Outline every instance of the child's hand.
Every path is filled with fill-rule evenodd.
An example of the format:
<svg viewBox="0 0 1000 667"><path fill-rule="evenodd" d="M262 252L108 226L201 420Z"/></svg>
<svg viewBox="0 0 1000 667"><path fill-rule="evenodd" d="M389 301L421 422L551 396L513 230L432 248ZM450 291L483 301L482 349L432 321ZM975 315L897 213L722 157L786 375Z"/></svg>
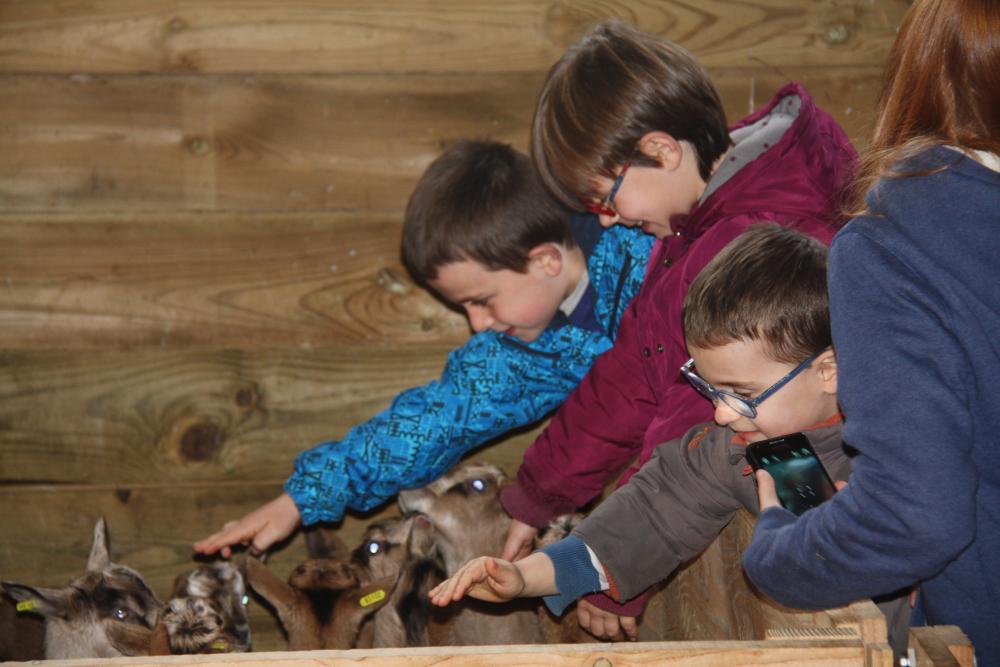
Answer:
<svg viewBox="0 0 1000 667"><path fill-rule="evenodd" d="M579 625L585 630L597 638L604 638L617 641L622 639L622 632L630 640L636 640L638 635L636 617L620 616L602 609L580 598L577 603L577 614Z"/></svg>
<svg viewBox="0 0 1000 667"><path fill-rule="evenodd" d="M517 566L507 561L490 557L479 557L466 563L454 575L431 590L428 594L433 604L442 607L459 600L465 595L489 602L502 602L515 598L524 590L525 581Z"/></svg>
<svg viewBox="0 0 1000 667"><path fill-rule="evenodd" d="M298 525L300 520L300 514L294 502L286 492L279 497L244 516L237 521L227 523L222 530L194 544L194 551L204 554L213 554L219 550L226 559L232 555L231 545L240 543L248 545L251 553L256 554L263 553L273 544L289 536Z"/></svg>
<svg viewBox="0 0 1000 667"><path fill-rule="evenodd" d="M760 512L762 513L769 508L781 506L776 491L774 481L770 474L762 469L758 469L755 473L756 478Z"/></svg>
<svg viewBox="0 0 1000 667"><path fill-rule="evenodd" d="M509 527L507 537L502 551L500 555L501 558L510 561L517 561L525 557L531 553L538 530L534 527L513 518Z"/></svg>

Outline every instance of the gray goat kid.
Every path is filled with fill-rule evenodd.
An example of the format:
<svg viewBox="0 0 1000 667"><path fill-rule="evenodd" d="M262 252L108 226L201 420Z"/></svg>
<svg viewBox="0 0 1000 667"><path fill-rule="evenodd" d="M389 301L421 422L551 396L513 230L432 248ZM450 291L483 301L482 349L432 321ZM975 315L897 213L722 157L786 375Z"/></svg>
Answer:
<svg viewBox="0 0 1000 667"><path fill-rule="evenodd" d="M247 599L244 578L237 566L227 562L219 562L199 567L175 579L172 595L165 605L150 653L156 654L191 654L225 652L244 652L250 650L251 636L246 610Z"/></svg>
<svg viewBox="0 0 1000 667"><path fill-rule="evenodd" d="M18 610L39 614L45 617L45 659L104 658L147 654L148 646L140 640L155 626L162 604L136 570L110 561L105 522L101 517L94 527L92 547L84 574L62 589L44 588L6 581L1 583L7 594L18 603Z"/></svg>

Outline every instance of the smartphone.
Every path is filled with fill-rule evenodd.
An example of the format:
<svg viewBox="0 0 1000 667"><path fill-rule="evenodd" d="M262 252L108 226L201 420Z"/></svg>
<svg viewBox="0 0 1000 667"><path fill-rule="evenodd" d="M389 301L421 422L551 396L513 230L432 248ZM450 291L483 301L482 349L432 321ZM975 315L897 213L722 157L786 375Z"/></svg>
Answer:
<svg viewBox="0 0 1000 667"><path fill-rule="evenodd" d="M832 497L837 492L834 485L807 438L800 432L753 443L747 446L747 459L753 469L764 469L774 478L778 498L782 506L798 515Z"/></svg>

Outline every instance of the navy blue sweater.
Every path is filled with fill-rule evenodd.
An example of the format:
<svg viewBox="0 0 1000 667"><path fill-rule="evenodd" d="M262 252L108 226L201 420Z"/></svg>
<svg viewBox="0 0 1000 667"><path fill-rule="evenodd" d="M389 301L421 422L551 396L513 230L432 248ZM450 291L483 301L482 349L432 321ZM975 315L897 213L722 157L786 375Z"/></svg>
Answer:
<svg viewBox="0 0 1000 667"><path fill-rule="evenodd" d="M849 486L832 500L798 518L779 507L762 513L743 564L754 584L780 602L802 608L832 607L918 583L928 624L957 624L973 641L981 665L1000 665L1000 442L1000 175L948 148L934 148L907 164L925 175L882 180L868 196L870 214L854 219L835 237L830 256L829 284L834 341L838 356L840 401L846 417L844 439L861 452L853 461Z"/></svg>

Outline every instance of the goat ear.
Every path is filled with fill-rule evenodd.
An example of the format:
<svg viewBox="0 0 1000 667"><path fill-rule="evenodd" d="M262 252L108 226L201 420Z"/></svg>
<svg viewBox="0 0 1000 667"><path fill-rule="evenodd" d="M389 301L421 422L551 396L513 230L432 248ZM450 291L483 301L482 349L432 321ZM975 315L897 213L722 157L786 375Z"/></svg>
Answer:
<svg viewBox="0 0 1000 667"><path fill-rule="evenodd" d="M17 611L22 612L31 612L45 616L50 616L62 618L67 618L69 609L69 593L64 589L55 589L36 587L10 582L2 582L2 588L17 604Z"/></svg>
<svg viewBox="0 0 1000 667"><path fill-rule="evenodd" d="M340 538L335 530L327 526L317 525L305 531L305 541L310 558L327 558L339 560L347 560L350 555L350 550Z"/></svg>
<svg viewBox="0 0 1000 667"><path fill-rule="evenodd" d="M363 617L373 613L385 605L390 599L398 579L394 577L387 577L344 593L342 595L348 605L360 607Z"/></svg>
<svg viewBox="0 0 1000 667"><path fill-rule="evenodd" d="M149 655L153 635L153 631L141 625L116 621L108 621L106 628L106 635L112 646L124 656L142 656Z"/></svg>
<svg viewBox="0 0 1000 667"><path fill-rule="evenodd" d="M110 563L109 551L105 520L101 516L95 525L93 536L93 543L87 565L87 571L99 571L105 569Z"/></svg>

